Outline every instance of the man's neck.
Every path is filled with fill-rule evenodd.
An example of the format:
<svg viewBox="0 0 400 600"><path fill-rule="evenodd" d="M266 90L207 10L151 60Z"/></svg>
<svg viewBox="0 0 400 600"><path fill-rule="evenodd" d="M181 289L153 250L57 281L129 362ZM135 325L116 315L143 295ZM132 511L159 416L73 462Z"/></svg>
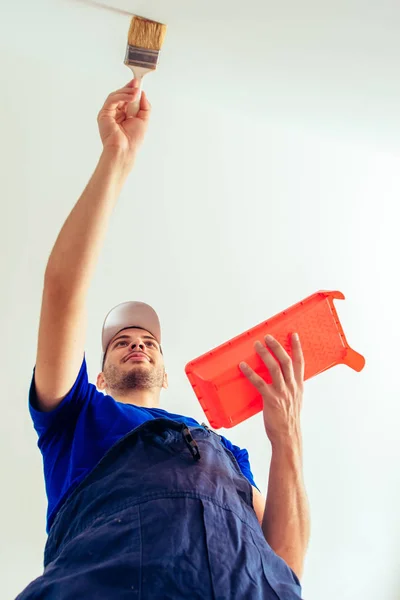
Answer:
<svg viewBox="0 0 400 600"><path fill-rule="evenodd" d="M130 390L125 393L120 393L122 392L111 390L107 392L117 401L126 404L130 404L142 407L149 408L159 408L160 402L160 389L151 388L149 389L138 389Z"/></svg>

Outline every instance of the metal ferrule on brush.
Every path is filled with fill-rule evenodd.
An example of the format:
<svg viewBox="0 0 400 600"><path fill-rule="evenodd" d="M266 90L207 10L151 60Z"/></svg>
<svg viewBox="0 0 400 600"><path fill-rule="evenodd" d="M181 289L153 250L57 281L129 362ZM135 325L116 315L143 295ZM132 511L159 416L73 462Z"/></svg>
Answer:
<svg viewBox="0 0 400 600"><path fill-rule="evenodd" d="M158 50L147 49L135 46L128 45L126 51L124 63L130 65L152 70L156 68L158 62L159 54Z"/></svg>

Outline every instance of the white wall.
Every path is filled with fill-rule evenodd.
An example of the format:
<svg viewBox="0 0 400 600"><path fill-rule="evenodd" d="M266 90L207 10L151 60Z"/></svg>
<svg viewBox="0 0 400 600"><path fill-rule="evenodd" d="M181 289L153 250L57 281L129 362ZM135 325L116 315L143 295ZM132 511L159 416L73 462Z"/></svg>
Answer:
<svg viewBox="0 0 400 600"><path fill-rule="evenodd" d="M91 377L96 377L100 351L100 328L106 311L121 300L138 299L153 303L162 318L171 389L163 396L164 408L202 418L201 410L182 369L187 361L320 289L340 289L348 299L336 305L350 343L368 359L361 375L339 366L306 383L303 419L306 483L312 511L312 533L303 585L306 600L398 600L400 596L400 517L398 352L400 331L398 316L398 206L400 190L400 81L398 76L400 7L396 2L343 2L327 3L286 1L277 5L260 0L246 2L165 0L141 2L121 0L118 6L167 21L170 26L159 70L147 78L146 87L154 108L151 129L136 168L124 190L114 216L91 291L87 352ZM41 572L46 509L41 460L27 409L27 393L34 362L44 266L59 228L89 179L101 150L95 118L107 94L128 82L131 74L123 64L129 19L74 0L26 0L0 6L1 81L1 182L0 301L2 416L0 420L2 598L12 598ZM260 415L225 433L234 442L249 449L256 481L266 491L270 452ZM143 250L142 259L126 256L127 248Z"/></svg>

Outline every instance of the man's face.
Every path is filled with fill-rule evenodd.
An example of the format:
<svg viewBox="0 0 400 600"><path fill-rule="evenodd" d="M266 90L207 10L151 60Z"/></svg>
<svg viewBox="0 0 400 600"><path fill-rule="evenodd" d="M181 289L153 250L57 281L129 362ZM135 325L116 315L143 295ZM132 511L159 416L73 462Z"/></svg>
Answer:
<svg viewBox="0 0 400 600"><path fill-rule="evenodd" d="M128 328L117 333L108 345L103 369L104 387L110 393L114 392L125 393L133 389L143 389L167 387L167 382L163 357L159 344L152 334L145 330L137 328Z"/></svg>

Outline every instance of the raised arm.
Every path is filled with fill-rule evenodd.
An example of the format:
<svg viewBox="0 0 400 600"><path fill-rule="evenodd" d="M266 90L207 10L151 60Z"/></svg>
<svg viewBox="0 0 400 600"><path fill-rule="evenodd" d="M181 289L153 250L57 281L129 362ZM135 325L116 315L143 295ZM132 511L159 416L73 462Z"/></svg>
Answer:
<svg viewBox="0 0 400 600"><path fill-rule="evenodd" d="M123 88L109 95L98 115L98 123L103 149L97 166L87 186L62 227L48 261L45 273L35 374L35 385L40 409L46 411L54 409L68 393L76 380L83 358L86 333L86 305L89 286L93 276L112 212L124 184L134 164L137 151L144 139L150 114L150 106L143 92L139 112L136 117L126 118L127 103L133 101L138 93L135 81L131 81Z"/></svg>
<svg viewBox="0 0 400 600"><path fill-rule="evenodd" d="M264 511L262 511L261 493L256 492L254 505L266 540L273 550L282 558L300 579L302 575L305 557L310 535L310 525L309 508L303 479L302 444L300 421L300 413L302 405L304 370L304 361L299 338L293 337L292 342L293 361L279 343L273 339L266 339L266 346L260 343L256 343L256 350L265 363L272 377L272 384L268 384L243 362L240 366L243 372L249 380L258 390L263 397L264 407L264 423L266 432L272 446L272 451L267 498ZM272 355L269 350L273 352L277 360Z"/></svg>

